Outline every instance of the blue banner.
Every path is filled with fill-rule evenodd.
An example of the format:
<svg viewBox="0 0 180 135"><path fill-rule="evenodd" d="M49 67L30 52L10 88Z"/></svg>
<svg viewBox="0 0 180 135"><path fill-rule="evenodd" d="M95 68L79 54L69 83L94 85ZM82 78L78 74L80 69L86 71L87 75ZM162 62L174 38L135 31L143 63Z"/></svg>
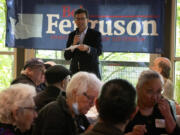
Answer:
<svg viewBox="0 0 180 135"><path fill-rule="evenodd" d="M7 0L7 21L6 44L7 47L25 48L29 48L51 50L62 50L66 47L66 43L68 36L70 32L76 29L76 27L73 18L73 14L76 9L82 7L88 10L89 14L89 27L96 29L101 32L102 36L103 51L108 52L130 52L153 53L163 53L163 42L164 34L163 36L164 18L164 10L165 0L96 0Z"/></svg>

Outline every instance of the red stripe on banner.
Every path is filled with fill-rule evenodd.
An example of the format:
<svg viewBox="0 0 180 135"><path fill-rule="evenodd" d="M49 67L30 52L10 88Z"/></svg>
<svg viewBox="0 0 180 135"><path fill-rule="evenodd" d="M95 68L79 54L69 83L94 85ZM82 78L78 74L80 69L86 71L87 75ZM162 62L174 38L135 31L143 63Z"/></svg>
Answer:
<svg viewBox="0 0 180 135"><path fill-rule="evenodd" d="M157 15L142 15L128 16L116 16L102 15L90 15L90 18L158 18L161 16Z"/></svg>

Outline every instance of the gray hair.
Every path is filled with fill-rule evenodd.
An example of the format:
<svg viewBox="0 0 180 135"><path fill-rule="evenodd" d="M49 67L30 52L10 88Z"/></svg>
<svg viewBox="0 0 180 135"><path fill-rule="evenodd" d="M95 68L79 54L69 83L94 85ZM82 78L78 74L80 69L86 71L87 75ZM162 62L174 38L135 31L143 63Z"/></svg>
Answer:
<svg viewBox="0 0 180 135"><path fill-rule="evenodd" d="M160 79L160 80L163 86L164 82L163 79L161 75L155 71L151 70L146 70L142 72L141 71L140 77L139 75L137 86L135 87L140 88L141 88L144 83L150 80L155 79Z"/></svg>
<svg viewBox="0 0 180 135"><path fill-rule="evenodd" d="M165 63L167 62L161 61L158 63L159 68L161 68L162 69L161 74L163 77L168 78L170 77L170 71L171 69L170 64Z"/></svg>
<svg viewBox="0 0 180 135"><path fill-rule="evenodd" d="M73 76L68 84L66 89L66 93L67 97L71 97L74 91L76 92L76 95L79 95L85 92L89 89L91 89L95 91L98 91L99 92L101 88L102 84L102 83L97 77L95 74L86 72L79 72L74 75Z"/></svg>
<svg viewBox="0 0 180 135"><path fill-rule="evenodd" d="M0 121L4 123L13 124L14 122L13 116L12 114L12 110L16 107L23 107L27 105L34 104L34 102L33 98L36 94L36 91L34 87L30 85L26 84L19 83L17 84L11 85L10 87L6 89L1 92L0 93Z"/></svg>

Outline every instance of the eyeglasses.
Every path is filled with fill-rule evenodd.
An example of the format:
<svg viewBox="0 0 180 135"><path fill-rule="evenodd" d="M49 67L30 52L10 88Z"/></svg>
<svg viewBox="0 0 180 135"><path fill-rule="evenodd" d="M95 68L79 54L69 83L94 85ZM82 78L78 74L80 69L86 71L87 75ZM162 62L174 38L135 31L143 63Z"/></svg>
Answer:
<svg viewBox="0 0 180 135"><path fill-rule="evenodd" d="M70 81L71 79L70 75L66 76L64 80Z"/></svg>
<svg viewBox="0 0 180 135"><path fill-rule="evenodd" d="M35 106L31 107L19 107L19 109L25 109L35 111L37 111L37 107Z"/></svg>
<svg viewBox="0 0 180 135"><path fill-rule="evenodd" d="M83 20L88 19L84 17L82 18L75 18L76 21L81 21L79 20L85 21Z"/></svg>
<svg viewBox="0 0 180 135"><path fill-rule="evenodd" d="M33 71L37 71L38 72L43 74L41 75L45 75L45 68L43 67L34 66L32 69Z"/></svg>
<svg viewBox="0 0 180 135"><path fill-rule="evenodd" d="M94 98L96 97L90 96L89 96L84 92L83 94L89 101L94 102Z"/></svg>

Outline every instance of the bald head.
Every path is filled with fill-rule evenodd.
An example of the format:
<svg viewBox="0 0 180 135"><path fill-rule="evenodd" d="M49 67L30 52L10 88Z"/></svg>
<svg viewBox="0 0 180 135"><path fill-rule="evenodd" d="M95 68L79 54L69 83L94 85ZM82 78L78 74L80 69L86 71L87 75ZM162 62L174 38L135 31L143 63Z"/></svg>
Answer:
<svg viewBox="0 0 180 135"><path fill-rule="evenodd" d="M52 66L56 65L57 64L53 61L48 61L43 64L48 64Z"/></svg>
<svg viewBox="0 0 180 135"><path fill-rule="evenodd" d="M171 67L171 61L167 58L163 57L160 57L156 58L153 62L153 67L152 65L151 69L161 74L163 77L168 78L169 78Z"/></svg>

